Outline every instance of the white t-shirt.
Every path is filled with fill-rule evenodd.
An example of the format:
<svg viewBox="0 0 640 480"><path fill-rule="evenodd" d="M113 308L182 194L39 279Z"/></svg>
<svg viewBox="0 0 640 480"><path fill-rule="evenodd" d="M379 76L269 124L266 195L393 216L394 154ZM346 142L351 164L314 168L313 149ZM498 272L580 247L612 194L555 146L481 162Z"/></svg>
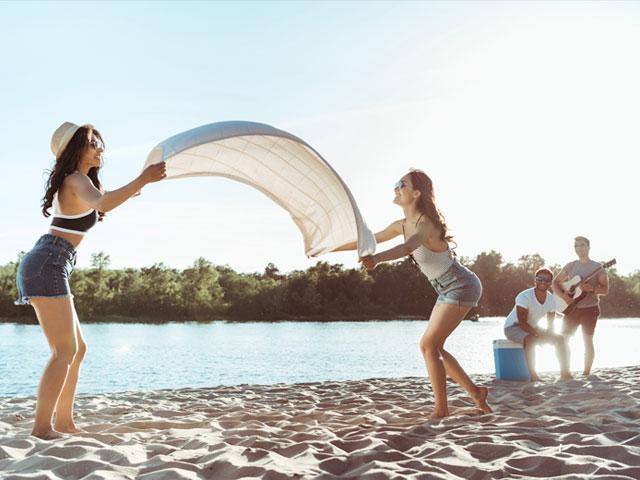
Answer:
<svg viewBox="0 0 640 480"><path fill-rule="evenodd" d="M554 295L546 291L546 298L544 303L540 304L535 295L535 288L532 287L519 293L516 297L514 307L506 319L505 328L517 324L518 319L516 306L520 306L528 311L527 320L528 324L535 327L538 323L540 319L550 312L556 313L556 303Z"/></svg>

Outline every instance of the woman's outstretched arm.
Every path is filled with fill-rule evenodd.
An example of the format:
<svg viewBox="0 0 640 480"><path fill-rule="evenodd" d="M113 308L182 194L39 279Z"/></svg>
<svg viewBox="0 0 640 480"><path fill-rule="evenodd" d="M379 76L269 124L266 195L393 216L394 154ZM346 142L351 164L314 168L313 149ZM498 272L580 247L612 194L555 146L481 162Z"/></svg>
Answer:
<svg viewBox="0 0 640 480"><path fill-rule="evenodd" d="M418 226L415 233L403 243L392 248L373 255L361 258L361 261L367 270L372 270L378 263L382 262L395 260L410 255L419 245L424 244L429 235L432 227L426 222L421 222Z"/></svg>
<svg viewBox="0 0 640 480"><path fill-rule="evenodd" d="M389 240L398 236L402 234L402 220L397 220L391 224L383 230L375 234L375 238L377 243L381 243ZM357 250L357 242L354 241L343 245L333 250L334 252L339 251Z"/></svg>
<svg viewBox="0 0 640 480"><path fill-rule="evenodd" d="M123 203L147 184L161 180L166 177L166 167L165 162L161 162L148 167L137 177L132 181L119 189L111 191L102 192L94 186L88 176L80 173L75 173L68 176L65 181L72 189L74 194L84 203L88 206L98 211L105 212L112 210Z"/></svg>

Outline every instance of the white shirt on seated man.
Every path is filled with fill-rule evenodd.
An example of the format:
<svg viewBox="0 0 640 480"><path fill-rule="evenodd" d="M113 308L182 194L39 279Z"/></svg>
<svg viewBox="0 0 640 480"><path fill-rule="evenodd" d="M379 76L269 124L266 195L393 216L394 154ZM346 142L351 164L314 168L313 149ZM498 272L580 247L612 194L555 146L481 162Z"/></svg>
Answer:
<svg viewBox="0 0 640 480"><path fill-rule="evenodd" d="M556 304L553 294L549 291L553 278L553 274L548 268L542 268L535 272L535 286L519 293L516 298L514 307L506 319L504 329L505 335L509 340L523 345L531 380L536 382L540 380L535 368L535 346L544 343L550 343L556 346L556 353L561 367L561 378L566 379L572 378L569 368L569 352L566 340L563 336L553 333L553 323L555 318ZM547 330L538 328L538 323L545 315L547 319Z"/></svg>

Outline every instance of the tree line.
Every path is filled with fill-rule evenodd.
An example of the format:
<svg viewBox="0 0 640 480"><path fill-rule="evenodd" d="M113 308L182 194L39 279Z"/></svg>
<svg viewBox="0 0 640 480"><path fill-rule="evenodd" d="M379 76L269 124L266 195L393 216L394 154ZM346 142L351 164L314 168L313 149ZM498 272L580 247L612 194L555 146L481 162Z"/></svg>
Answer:
<svg viewBox="0 0 640 480"><path fill-rule="evenodd" d="M110 257L102 252L91 255L91 267L75 270L70 280L79 317L85 322L114 321L148 322L230 320L350 320L415 318L428 318L437 296L427 280L408 258L398 262L381 264L371 273L321 261L305 270L282 273L270 262L262 273L239 273L227 266L216 265L200 257L188 268L180 270L159 263L143 268L109 269ZM534 272L546 263L539 254L524 255L515 263L505 262L501 254L491 250L472 258L463 258L462 262L479 276L484 287L480 306L469 315L490 316L506 316L513 307L516 294L532 285ZM624 277L609 269L610 293L601 299L602 317L640 317L640 270ZM33 309L13 305L18 293L14 281L19 260L0 266L0 321L36 323ZM561 269L556 264L550 268L557 274Z"/></svg>

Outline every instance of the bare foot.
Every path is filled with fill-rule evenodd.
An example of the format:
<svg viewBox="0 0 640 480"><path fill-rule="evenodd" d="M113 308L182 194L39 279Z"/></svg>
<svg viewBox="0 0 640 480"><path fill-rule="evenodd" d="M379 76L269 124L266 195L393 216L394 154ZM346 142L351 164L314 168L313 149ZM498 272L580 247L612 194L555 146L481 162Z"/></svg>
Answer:
<svg viewBox="0 0 640 480"><path fill-rule="evenodd" d="M530 382L540 382L541 380L539 376L537 375L531 375L530 380Z"/></svg>
<svg viewBox="0 0 640 480"><path fill-rule="evenodd" d="M570 380L574 378L572 374L569 372L563 372L565 373L561 373L560 378L562 380Z"/></svg>
<svg viewBox="0 0 640 480"><path fill-rule="evenodd" d="M32 435L43 440L54 440L64 438L66 436L52 429L49 430L44 432L42 431L35 431L37 430L32 431L31 435Z"/></svg>
<svg viewBox="0 0 640 480"><path fill-rule="evenodd" d="M454 409L450 412L450 416L479 416L485 414L482 410L476 407L462 407Z"/></svg>
<svg viewBox="0 0 640 480"><path fill-rule="evenodd" d="M441 419L446 417L449 416L448 410L447 412L443 412L434 410L434 412L428 416L428 419L431 420Z"/></svg>
<svg viewBox="0 0 640 480"><path fill-rule="evenodd" d="M86 433L86 431L81 429L77 427L72 423L73 424L60 425L56 424L54 428L55 428L56 431L63 433L71 434Z"/></svg>
<svg viewBox="0 0 640 480"><path fill-rule="evenodd" d="M476 395L472 397L476 405L482 413L492 413L492 408L488 405L487 400L489 389L486 387L477 387Z"/></svg>

